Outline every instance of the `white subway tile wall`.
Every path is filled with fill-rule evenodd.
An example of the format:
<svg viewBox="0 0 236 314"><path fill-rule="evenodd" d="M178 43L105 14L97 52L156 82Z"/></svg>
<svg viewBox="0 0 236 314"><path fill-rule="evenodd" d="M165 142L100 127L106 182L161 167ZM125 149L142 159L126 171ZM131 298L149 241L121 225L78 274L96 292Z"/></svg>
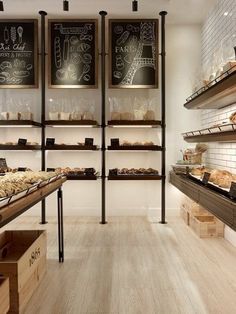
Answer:
<svg viewBox="0 0 236 314"><path fill-rule="evenodd" d="M202 29L202 64L206 64L207 60L211 60L215 52L221 48L222 42L226 37L232 36L236 36L236 0L218 0L217 4L207 17ZM208 143L208 151L205 155L204 160L207 166L220 169L226 169L236 174L236 143ZM209 110L202 110L202 127L205 128L218 124L228 119L232 113L236 111L236 103L223 109Z"/></svg>

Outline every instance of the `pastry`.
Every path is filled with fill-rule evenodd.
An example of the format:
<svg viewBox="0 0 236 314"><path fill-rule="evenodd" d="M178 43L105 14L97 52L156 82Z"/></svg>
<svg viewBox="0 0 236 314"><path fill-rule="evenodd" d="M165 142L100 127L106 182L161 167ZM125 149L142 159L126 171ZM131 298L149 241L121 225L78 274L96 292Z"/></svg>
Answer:
<svg viewBox="0 0 236 314"><path fill-rule="evenodd" d="M144 114L143 119L146 120L155 120L155 112L152 110L146 110L148 111Z"/></svg>
<svg viewBox="0 0 236 314"><path fill-rule="evenodd" d="M204 167L197 167L199 168L195 168L191 169L191 174L193 175L200 176L204 174L204 172L208 172L206 168Z"/></svg>
<svg viewBox="0 0 236 314"><path fill-rule="evenodd" d="M231 123L236 124L236 112L232 113L229 119Z"/></svg>
<svg viewBox="0 0 236 314"><path fill-rule="evenodd" d="M141 146L142 144L143 143L136 141L138 142L134 142L133 145L136 146Z"/></svg>
<svg viewBox="0 0 236 314"><path fill-rule="evenodd" d="M113 111L112 113L111 111L111 120L120 120L121 118L121 114L118 112Z"/></svg>
<svg viewBox="0 0 236 314"><path fill-rule="evenodd" d="M147 146L151 146L155 144L151 141L145 141L144 140L143 145Z"/></svg>
<svg viewBox="0 0 236 314"><path fill-rule="evenodd" d="M82 120L94 120L94 116L91 112L87 111L85 111L82 116Z"/></svg>
<svg viewBox="0 0 236 314"><path fill-rule="evenodd" d="M134 114L130 112L123 112L121 113L120 114L120 120L126 121L124 120L129 121L135 120L134 119Z"/></svg>

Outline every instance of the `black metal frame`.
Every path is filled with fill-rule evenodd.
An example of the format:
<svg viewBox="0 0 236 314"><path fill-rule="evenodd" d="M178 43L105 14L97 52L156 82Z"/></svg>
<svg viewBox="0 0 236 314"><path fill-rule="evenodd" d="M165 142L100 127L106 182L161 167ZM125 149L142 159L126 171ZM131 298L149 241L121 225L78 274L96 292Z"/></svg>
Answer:
<svg viewBox="0 0 236 314"><path fill-rule="evenodd" d="M161 194L161 219L160 223L165 225L166 221L166 190L165 192L166 186L166 80L165 73L166 75L165 62L166 53L165 46L165 18L167 14L167 12L166 11L162 11L158 14L161 16L161 54L160 52L161 60L161 96L162 126L162 160L162 173Z"/></svg>
<svg viewBox="0 0 236 314"><path fill-rule="evenodd" d="M45 171L46 162L45 145L45 118L46 96L46 85L45 81L46 65L45 41L45 17L48 13L44 11L39 11L39 13L41 17L41 54L40 52L41 58L41 146L42 150L41 171ZM46 204L45 200L42 201L41 212L41 224L46 224Z"/></svg>
<svg viewBox="0 0 236 314"><path fill-rule="evenodd" d="M102 188L101 220L101 224L106 224L106 142L105 138L106 136L105 132L106 128L106 80L105 82L106 76L106 57L105 38L106 40L105 33L105 18L108 12L104 11L100 11L99 13L101 17L101 54L100 52L101 60L101 114L101 121L102 143L101 147L102 155L102 170L101 177L102 185L101 190Z"/></svg>

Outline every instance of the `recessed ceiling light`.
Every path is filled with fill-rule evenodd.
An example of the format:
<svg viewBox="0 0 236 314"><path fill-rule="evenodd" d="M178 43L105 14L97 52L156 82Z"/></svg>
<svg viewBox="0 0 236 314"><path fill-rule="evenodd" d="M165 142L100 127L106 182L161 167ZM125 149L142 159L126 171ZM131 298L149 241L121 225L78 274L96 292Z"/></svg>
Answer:
<svg viewBox="0 0 236 314"><path fill-rule="evenodd" d="M229 12L227 10L225 13L224 11L224 16L228 16Z"/></svg>

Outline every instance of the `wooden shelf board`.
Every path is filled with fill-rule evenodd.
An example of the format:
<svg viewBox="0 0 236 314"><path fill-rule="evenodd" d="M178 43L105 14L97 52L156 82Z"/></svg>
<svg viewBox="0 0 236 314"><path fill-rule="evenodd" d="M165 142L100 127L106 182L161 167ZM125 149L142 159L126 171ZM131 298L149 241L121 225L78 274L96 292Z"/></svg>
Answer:
<svg viewBox="0 0 236 314"><path fill-rule="evenodd" d="M128 146L120 146L116 147L112 146L108 146L108 150L115 151L162 151L162 147L157 145L132 145Z"/></svg>
<svg viewBox="0 0 236 314"><path fill-rule="evenodd" d="M84 176L80 175L82 176L77 175L79 176L70 175L66 175L68 181L69 180L73 181L86 180L90 181L93 180L97 180L98 178L98 177L94 175L95 176L90 176L82 175Z"/></svg>
<svg viewBox="0 0 236 314"><path fill-rule="evenodd" d="M130 121L120 120L109 120L108 122L108 126L112 126L110 127L117 126L123 126L130 127L128 126L145 127L143 126L150 127L160 127L161 125L161 121L157 120L151 120L147 121L143 120L134 120Z"/></svg>
<svg viewBox="0 0 236 314"><path fill-rule="evenodd" d="M108 178L108 180L161 180L162 178L162 176L158 175L116 175L118 176L109 175Z"/></svg>
<svg viewBox="0 0 236 314"><path fill-rule="evenodd" d="M217 109L222 108L235 103L236 99L236 70L226 77L210 87L194 98L188 101L184 104L185 108L190 109Z"/></svg>
<svg viewBox="0 0 236 314"><path fill-rule="evenodd" d="M6 126L13 127L13 126L15 127L19 126L20 127L40 127L43 125L40 123L35 121L29 120L0 120L0 128L1 126L4 127L8 127Z"/></svg>
<svg viewBox="0 0 236 314"><path fill-rule="evenodd" d="M185 141L190 143L201 142L236 142L236 130L232 131L225 131L206 134L189 136L184 137L184 139Z"/></svg>
<svg viewBox="0 0 236 314"><path fill-rule="evenodd" d="M39 145L24 145L26 146L22 145L0 145L0 150L11 150L15 151L13 150L22 151L30 151L41 150L41 146Z"/></svg>
<svg viewBox="0 0 236 314"><path fill-rule="evenodd" d="M45 125L48 126L81 126L89 126L96 127L98 126L98 122L93 120L59 120L47 120L46 122L45 120Z"/></svg>
<svg viewBox="0 0 236 314"><path fill-rule="evenodd" d="M95 145L91 146L87 146L71 145L53 145L51 146L47 146L46 145L45 150L73 150L78 151L76 150L81 151L97 151L98 149L99 148Z"/></svg>

